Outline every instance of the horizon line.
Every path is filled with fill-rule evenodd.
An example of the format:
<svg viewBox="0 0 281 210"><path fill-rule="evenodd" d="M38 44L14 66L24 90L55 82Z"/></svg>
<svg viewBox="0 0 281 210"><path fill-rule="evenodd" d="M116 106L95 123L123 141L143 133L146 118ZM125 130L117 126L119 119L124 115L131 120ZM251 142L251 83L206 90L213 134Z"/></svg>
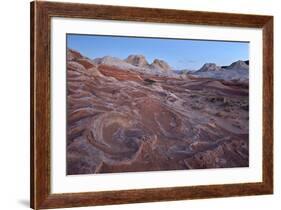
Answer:
<svg viewBox="0 0 281 210"><path fill-rule="evenodd" d="M179 69L173 68L173 66L169 64L166 60L159 58L154 58L152 62L149 63L146 56L142 54L128 54L126 58L121 58L116 56L106 55L99 57L95 57L91 58L87 56L86 56L78 50L76 49L71 48L66 46L66 52L68 48L69 49L75 51L79 53L84 57L89 59L92 60L99 58L110 57L119 59L125 62L126 62L125 59L132 55L137 56L144 56L145 59L148 63L150 65L152 64L154 60L161 60L165 62L171 67L173 71L178 71L187 70L194 71L198 70L204 66L206 64L214 64L219 67L228 66L229 66L234 63L240 61L241 61L245 62L251 60L249 59L245 60L241 59L235 60L230 63L229 64L229 65L220 65L216 63L212 62L204 62L199 69L191 69L187 68Z"/></svg>

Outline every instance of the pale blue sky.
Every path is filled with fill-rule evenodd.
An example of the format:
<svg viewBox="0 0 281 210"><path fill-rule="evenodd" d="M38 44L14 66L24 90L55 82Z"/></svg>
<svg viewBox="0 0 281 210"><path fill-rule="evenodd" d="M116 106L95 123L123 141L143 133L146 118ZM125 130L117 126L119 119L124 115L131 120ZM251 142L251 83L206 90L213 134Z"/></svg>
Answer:
<svg viewBox="0 0 281 210"><path fill-rule="evenodd" d="M134 54L143 54L150 64L155 58L162 59L169 63L175 70L185 69L196 70L200 68L205 63L215 63L218 65L228 65L237 60L249 60L249 42L243 42L216 41L200 40L175 39L153 38L127 37L113 36L91 35L85 35L67 34L67 47L77 50L85 56L93 59L94 58L106 56L112 56L124 59L129 55Z"/></svg>

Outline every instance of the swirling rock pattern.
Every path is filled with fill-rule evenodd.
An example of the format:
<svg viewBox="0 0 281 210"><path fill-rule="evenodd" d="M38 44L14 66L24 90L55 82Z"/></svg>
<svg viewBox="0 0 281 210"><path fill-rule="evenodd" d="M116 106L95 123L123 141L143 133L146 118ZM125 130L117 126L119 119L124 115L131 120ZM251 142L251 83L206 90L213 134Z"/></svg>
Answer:
<svg viewBox="0 0 281 210"><path fill-rule="evenodd" d="M235 82L225 82L213 79L185 77L185 78L152 75L97 63L72 50L68 50L67 69L67 175L80 174L103 173L149 171L191 169L241 167L247 167L249 163L248 156L249 137L248 132L248 85Z"/></svg>

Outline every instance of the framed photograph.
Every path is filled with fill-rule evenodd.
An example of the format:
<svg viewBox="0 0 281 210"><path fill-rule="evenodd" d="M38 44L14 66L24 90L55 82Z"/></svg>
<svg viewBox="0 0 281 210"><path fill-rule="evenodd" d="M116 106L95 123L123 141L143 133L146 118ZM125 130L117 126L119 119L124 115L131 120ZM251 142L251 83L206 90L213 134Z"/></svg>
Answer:
<svg viewBox="0 0 281 210"><path fill-rule="evenodd" d="M31 208L38 209L177 200L256 195L273 193L273 17L269 16L144 8L36 1L31 3Z"/></svg>

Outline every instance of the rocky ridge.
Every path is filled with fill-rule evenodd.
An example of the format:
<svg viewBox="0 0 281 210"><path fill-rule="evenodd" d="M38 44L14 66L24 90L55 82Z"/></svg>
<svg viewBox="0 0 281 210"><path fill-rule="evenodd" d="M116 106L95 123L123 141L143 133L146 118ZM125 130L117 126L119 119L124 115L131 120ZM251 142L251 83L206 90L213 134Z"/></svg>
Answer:
<svg viewBox="0 0 281 210"><path fill-rule="evenodd" d="M239 60L239 61L234 62L230 65L221 67L216 65L217 64L209 63L205 64L197 71L193 72L189 72L191 75L203 78L212 78L224 80L229 81L233 80L237 80L243 82L248 82L249 78L249 65L244 61Z"/></svg>

